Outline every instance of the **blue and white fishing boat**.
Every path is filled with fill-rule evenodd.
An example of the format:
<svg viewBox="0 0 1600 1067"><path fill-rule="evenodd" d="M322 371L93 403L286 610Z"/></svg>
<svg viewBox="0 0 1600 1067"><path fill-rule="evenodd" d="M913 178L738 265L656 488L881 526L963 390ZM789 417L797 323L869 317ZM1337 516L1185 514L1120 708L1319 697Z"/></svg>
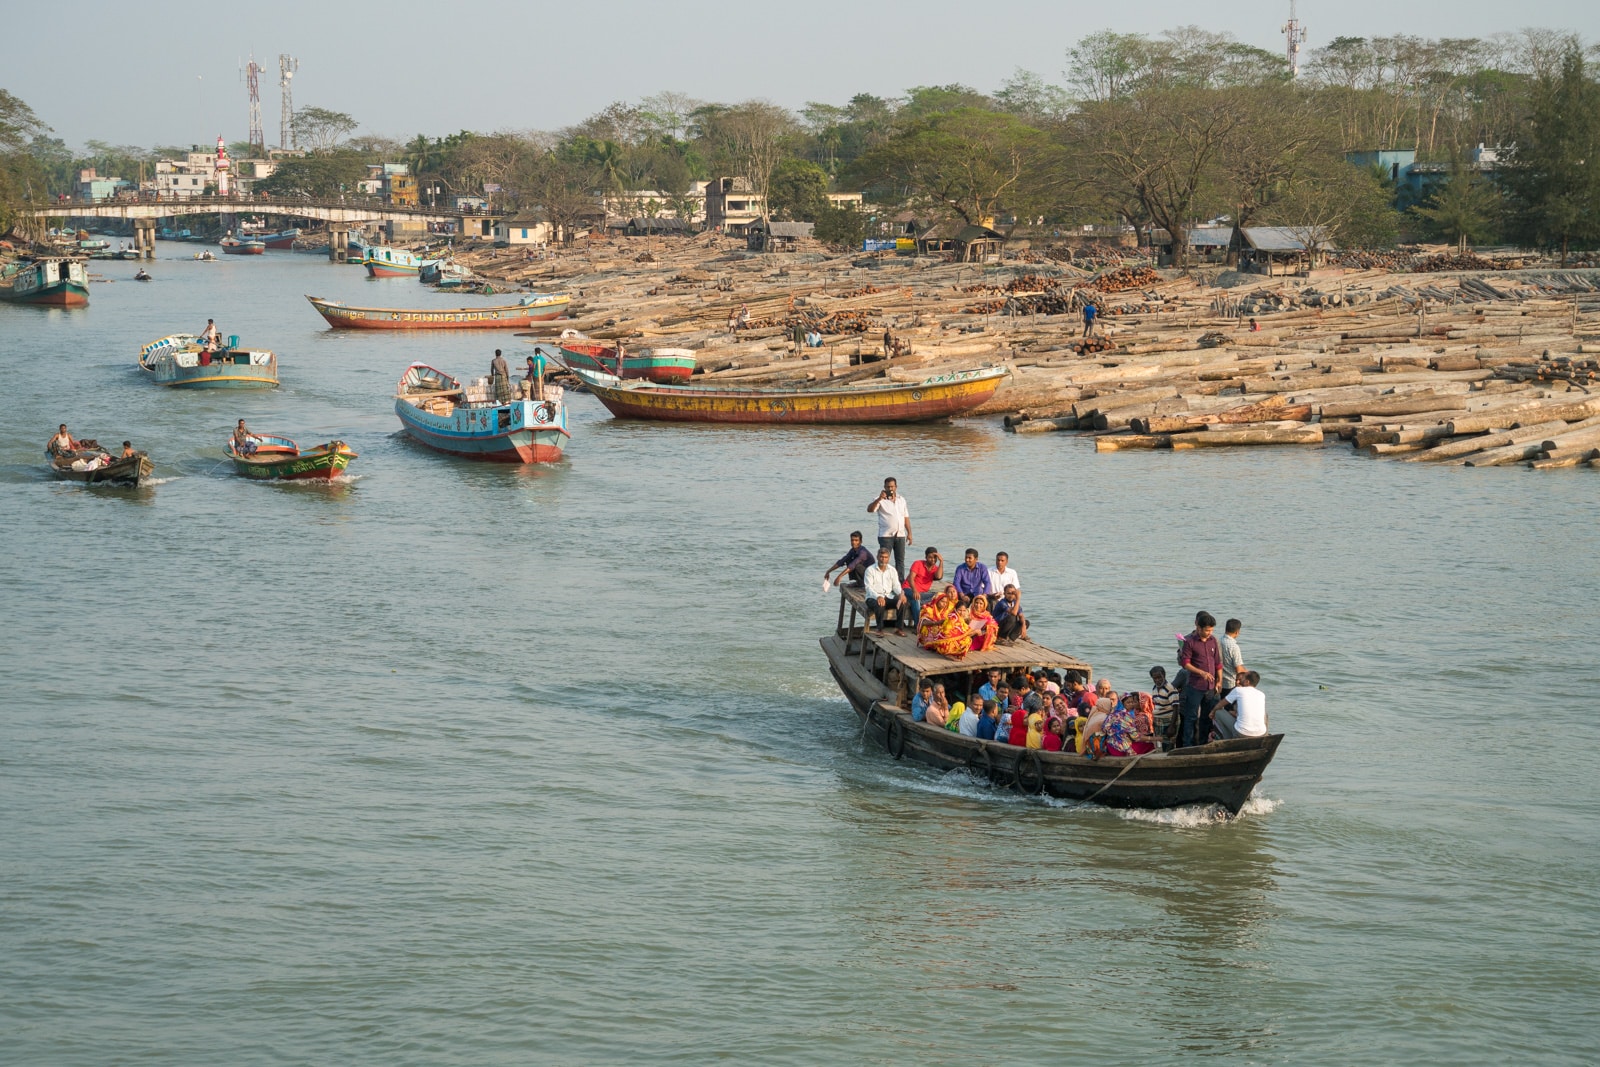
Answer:
<svg viewBox="0 0 1600 1067"><path fill-rule="evenodd" d="M568 439L567 415L559 387L547 386L544 400L535 400L523 393L508 401L495 401L485 380L464 387L457 379L419 362L411 364L399 380L395 410L407 434L422 444L439 451L476 460L515 463L553 462L561 459Z"/></svg>
<svg viewBox="0 0 1600 1067"><path fill-rule="evenodd" d="M229 338L227 346L215 351L208 349L196 335L181 334L168 336L141 347L138 366L151 374L158 384L170 387L203 388L272 388L279 385L276 355L268 350L257 350L239 347L237 336Z"/></svg>
<svg viewBox="0 0 1600 1067"><path fill-rule="evenodd" d="M421 257L405 249L398 249L388 246L367 246L362 261L371 277L418 277L423 261Z"/></svg>

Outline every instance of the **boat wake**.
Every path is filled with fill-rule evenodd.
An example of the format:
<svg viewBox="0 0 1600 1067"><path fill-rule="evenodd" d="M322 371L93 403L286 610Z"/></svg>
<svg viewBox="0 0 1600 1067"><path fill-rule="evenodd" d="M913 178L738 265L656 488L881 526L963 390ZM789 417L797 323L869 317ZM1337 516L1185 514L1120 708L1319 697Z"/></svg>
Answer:
<svg viewBox="0 0 1600 1067"><path fill-rule="evenodd" d="M1180 808L1157 810L1132 809L1116 810L1115 814L1126 820L1183 828L1191 828L1230 822L1224 809L1219 805L1190 805ZM1282 801L1253 794L1246 801L1235 819L1242 819L1269 815L1280 807Z"/></svg>

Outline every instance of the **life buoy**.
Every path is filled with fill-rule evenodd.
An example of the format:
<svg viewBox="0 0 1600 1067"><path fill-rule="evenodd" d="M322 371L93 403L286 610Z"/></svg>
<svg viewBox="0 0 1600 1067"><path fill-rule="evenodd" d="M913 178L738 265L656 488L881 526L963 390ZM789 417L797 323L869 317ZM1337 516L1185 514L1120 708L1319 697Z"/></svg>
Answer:
<svg viewBox="0 0 1600 1067"><path fill-rule="evenodd" d="M1034 749L1024 749L1018 756L1015 766L1014 787L1020 792L1027 794L1036 794L1044 789L1045 777L1038 751ZM1025 780L1025 773L1031 765L1032 785Z"/></svg>
<svg viewBox="0 0 1600 1067"><path fill-rule="evenodd" d="M544 404L540 404L535 409L533 418L536 423L543 424L548 422L550 417L547 408Z"/></svg>
<svg viewBox="0 0 1600 1067"><path fill-rule="evenodd" d="M885 745L886 750L894 759L899 760L903 758L907 737L907 728L905 724L897 715L892 715L889 720L886 730Z"/></svg>

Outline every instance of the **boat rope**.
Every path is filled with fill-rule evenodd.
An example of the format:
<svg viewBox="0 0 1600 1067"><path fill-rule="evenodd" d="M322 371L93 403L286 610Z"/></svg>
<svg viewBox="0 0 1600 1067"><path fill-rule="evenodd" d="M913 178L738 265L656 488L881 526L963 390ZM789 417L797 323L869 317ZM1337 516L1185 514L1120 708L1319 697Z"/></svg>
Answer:
<svg viewBox="0 0 1600 1067"><path fill-rule="evenodd" d="M1130 762L1113 778L1107 782L1091 796L1087 798L1085 802L1092 802L1118 781L1139 763L1147 753L1141 753L1134 756Z"/></svg>

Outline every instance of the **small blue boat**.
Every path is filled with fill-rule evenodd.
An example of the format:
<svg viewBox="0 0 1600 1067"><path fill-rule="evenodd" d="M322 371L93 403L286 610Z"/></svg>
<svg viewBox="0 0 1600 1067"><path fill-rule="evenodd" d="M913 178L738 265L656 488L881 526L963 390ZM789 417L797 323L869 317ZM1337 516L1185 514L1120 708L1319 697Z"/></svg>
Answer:
<svg viewBox="0 0 1600 1067"><path fill-rule="evenodd" d="M553 462L561 459L568 438L567 415L558 387L550 387L543 401L521 396L500 403L492 398L489 384L463 385L456 379L422 363L412 363L399 381L395 409L407 434L424 445L439 451L476 460L515 463Z"/></svg>
<svg viewBox="0 0 1600 1067"><path fill-rule="evenodd" d="M228 346L215 351L208 349L196 335L179 334L161 338L142 347L139 356L140 368L152 374L156 383L169 387L202 388L273 388L279 385L275 353L268 351L238 347L237 337L230 337Z"/></svg>

